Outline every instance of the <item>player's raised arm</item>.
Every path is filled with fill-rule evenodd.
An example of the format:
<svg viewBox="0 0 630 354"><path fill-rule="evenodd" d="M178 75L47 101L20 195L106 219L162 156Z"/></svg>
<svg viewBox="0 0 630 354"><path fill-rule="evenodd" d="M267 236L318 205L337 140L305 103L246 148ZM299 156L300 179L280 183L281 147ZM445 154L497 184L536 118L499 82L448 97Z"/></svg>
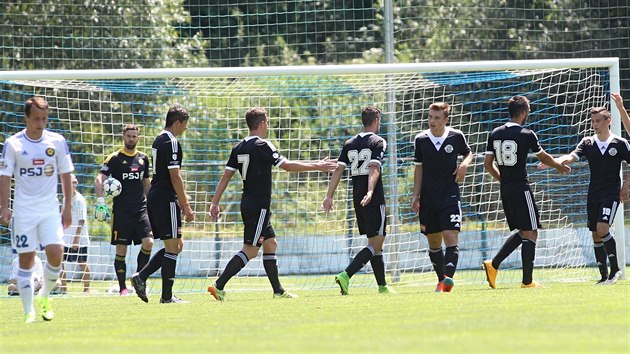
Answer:
<svg viewBox="0 0 630 354"><path fill-rule="evenodd" d="M611 97L620 113L621 119L621 121L627 133L630 134L630 117L628 113L623 104L623 100L620 94L618 93L611 93Z"/></svg>

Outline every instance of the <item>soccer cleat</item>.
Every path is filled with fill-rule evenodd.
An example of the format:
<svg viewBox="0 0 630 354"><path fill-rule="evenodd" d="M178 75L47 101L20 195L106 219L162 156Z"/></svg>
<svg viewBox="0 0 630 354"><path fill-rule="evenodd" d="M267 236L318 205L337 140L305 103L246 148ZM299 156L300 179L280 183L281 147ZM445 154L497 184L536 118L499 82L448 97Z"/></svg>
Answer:
<svg viewBox="0 0 630 354"><path fill-rule="evenodd" d="M128 289L125 288L119 291L119 296L124 297L129 296L129 292Z"/></svg>
<svg viewBox="0 0 630 354"><path fill-rule="evenodd" d="M348 295L349 293L348 289L349 287L349 282L350 278L346 272L345 271L341 273L340 273L335 277L335 281L339 286L341 295Z"/></svg>
<svg viewBox="0 0 630 354"><path fill-rule="evenodd" d="M498 271L498 270L494 268L492 264L492 260L485 260L487 261L483 261L483 267L485 271L488 283L491 288L496 289L496 278Z"/></svg>
<svg viewBox="0 0 630 354"><path fill-rule="evenodd" d="M379 284L378 289L379 294L396 294L397 292L392 288L387 285L380 285Z"/></svg>
<svg viewBox="0 0 630 354"><path fill-rule="evenodd" d="M454 283L453 279L449 277L445 277L442 282L443 286L443 291L446 292L451 292L452 289L455 284Z"/></svg>
<svg viewBox="0 0 630 354"><path fill-rule="evenodd" d="M273 296L274 299L285 298L298 298L300 297L296 294L291 293L287 291L285 291L281 294L274 293Z"/></svg>
<svg viewBox="0 0 630 354"><path fill-rule="evenodd" d="M42 318L46 321L51 321L54 317L54 312L52 309L52 305L49 303L51 302L49 298L45 297L38 297L37 300L41 308L41 310Z"/></svg>
<svg viewBox="0 0 630 354"><path fill-rule="evenodd" d="M609 279L607 280L605 284L608 285L612 285L616 283L621 277L622 273L620 269L619 271L615 272L613 276Z"/></svg>
<svg viewBox="0 0 630 354"><path fill-rule="evenodd" d="M36 317L36 313L34 309L33 308L30 312L24 315L24 322L27 323L32 323L34 322Z"/></svg>
<svg viewBox="0 0 630 354"><path fill-rule="evenodd" d="M140 299L146 303L148 303L148 298L146 294L146 282L139 277L139 273L134 273L131 279L131 283L135 290L136 294Z"/></svg>
<svg viewBox="0 0 630 354"><path fill-rule="evenodd" d="M542 286L543 285L535 281L533 281L529 284L527 284L521 283L521 288L541 288Z"/></svg>
<svg viewBox="0 0 630 354"><path fill-rule="evenodd" d="M594 284L596 285L607 285L608 280L607 277L605 277L599 280L599 281Z"/></svg>
<svg viewBox="0 0 630 354"><path fill-rule="evenodd" d="M174 304L172 303L181 304L186 304L190 302L180 299L177 297L173 295L170 300L165 300L161 298L160 299L160 304Z"/></svg>
<svg viewBox="0 0 630 354"><path fill-rule="evenodd" d="M442 282L438 282L437 286L436 287L435 292L440 292L440 293L444 291L444 284Z"/></svg>
<svg viewBox="0 0 630 354"><path fill-rule="evenodd" d="M213 284L209 286L207 290L209 291L214 298L218 301L225 301L226 292L225 290L221 290L217 288L216 283L213 283ZM274 296L275 298L275 293Z"/></svg>

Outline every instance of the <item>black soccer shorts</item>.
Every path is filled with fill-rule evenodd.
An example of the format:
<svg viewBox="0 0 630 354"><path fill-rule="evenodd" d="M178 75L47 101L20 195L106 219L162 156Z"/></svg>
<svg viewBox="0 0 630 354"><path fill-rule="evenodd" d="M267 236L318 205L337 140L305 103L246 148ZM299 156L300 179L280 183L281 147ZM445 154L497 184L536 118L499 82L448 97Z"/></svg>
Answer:
<svg viewBox="0 0 630 354"><path fill-rule="evenodd" d="M421 227L421 232L426 235L441 232L447 230L452 230L461 231L461 226L462 214L459 201L457 204L452 204L445 206L420 205L419 219Z"/></svg>
<svg viewBox="0 0 630 354"><path fill-rule="evenodd" d="M369 238L380 235L382 236L386 236L386 230L387 222L386 217L385 204L380 204L371 203L364 207L360 205L360 201L354 201L354 205L359 232L361 235L365 235Z"/></svg>
<svg viewBox="0 0 630 354"><path fill-rule="evenodd" d="M150 200L147 204L147 209L151 227L154 238L164 240L183 237L182 236L181 226L182 227L181 209L176 201L168 201Z"/></svg>
<svg viewBox="0 0 630 354"><path fill-rule="evenodd" d="M541 228L539 212L533 195L528 185L519 184L521 185L501 187L501 198L504 211L510 230L532 231Z"/></svg>
<svg viewBox="0 0 630 354"><path fill-rule="evenodd" d="M87 261L88 251L88 247L86 246L79 247L76 251L71 248L73 247L68 247L64 246L64 254L63 261L66 262L71 262L86 263Z"/></svg>
<svg viewBox="0 0 630 354"><path fill-rule="evenodd" d="M243 236L244 244L260 247L264 240L276 237L275 232L271 224L270 219L272 213L267 208L247 207L241 207L241 216L244 227Z"/></svg>
<svg viewBox="0 0 630 354"><path fill-rule="evenodd" d="M587 225L590 231L597 232L597 223L605 223L612 226L619 204L619 200L614 198L609 198L598 202L592 201L587 201Z"/></svg>
<svg viewBox="0 0 630 354"><path fill-rule="evenodd" d="M140 213L132 214L126 214L122 212L112 213L112 226L111 245L130 245L132 244L137 245L142 243L142 239L146 237L152 237L152 229L147 212L143 211Z"/></svg>

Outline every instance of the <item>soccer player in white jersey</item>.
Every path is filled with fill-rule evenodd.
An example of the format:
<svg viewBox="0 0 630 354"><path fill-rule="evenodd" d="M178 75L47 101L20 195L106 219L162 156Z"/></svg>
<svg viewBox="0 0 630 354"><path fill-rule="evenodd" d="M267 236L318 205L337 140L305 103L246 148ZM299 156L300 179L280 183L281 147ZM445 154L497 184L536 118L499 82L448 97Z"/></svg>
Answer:
<svg viewBox="0 0 630 354"><path fill-rule="evenodd" d="M91 273L87 260L88 256L89 238L87 220L87 206L84 196L77 190L78 180L76 176L72 173L71 178L73 190L72 201L72 222L70 227L65 230L64 239L64 263L71 262L76 262L82 273L82 279L85 293L89 292ZM64 294L67 290L66 285L66 273L62 264L61 283L60 291Z"/></svg>
<svg viewBox="0 0 630 354"><path fill-rule="evenodd" d="M36 251L41 245L45 248L47 263L44 269L44 283L39 295L39 302L44 320L49 321L55 317L48 297L59 277L63 255L63 229L69 227L72 220L71 211L71 173L74 169L66 141L63 136L46 130L49 111L48 103L41 95L27 99L25 103L25 118L26 128L6 140L0 160L0 223L7 226L11 220L12 246L19 255L19 266L17 282L24 309L25 322L30 323L35 321L35 311L33 307L33 273ZM61 180L64 201L60 218L57 196L58 175ZM9 206L10 187L12 175L15 181L15 192L12 212Z"/></svg>

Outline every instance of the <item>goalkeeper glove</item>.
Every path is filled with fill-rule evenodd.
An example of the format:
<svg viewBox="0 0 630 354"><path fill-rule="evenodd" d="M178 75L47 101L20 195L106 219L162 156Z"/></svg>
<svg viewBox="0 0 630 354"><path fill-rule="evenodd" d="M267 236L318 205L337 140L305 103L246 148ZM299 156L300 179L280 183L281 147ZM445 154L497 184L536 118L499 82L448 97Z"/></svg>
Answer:
<svg viewBox="0 0 630 354"><path fill-rule="evenodd" d="M99 221L104 221L108 218L110 217L110 212L108 207L105 203L105 201L103 197L99 197L98 199L97 197L97 202L94 213L94 218Z"/></svg>

